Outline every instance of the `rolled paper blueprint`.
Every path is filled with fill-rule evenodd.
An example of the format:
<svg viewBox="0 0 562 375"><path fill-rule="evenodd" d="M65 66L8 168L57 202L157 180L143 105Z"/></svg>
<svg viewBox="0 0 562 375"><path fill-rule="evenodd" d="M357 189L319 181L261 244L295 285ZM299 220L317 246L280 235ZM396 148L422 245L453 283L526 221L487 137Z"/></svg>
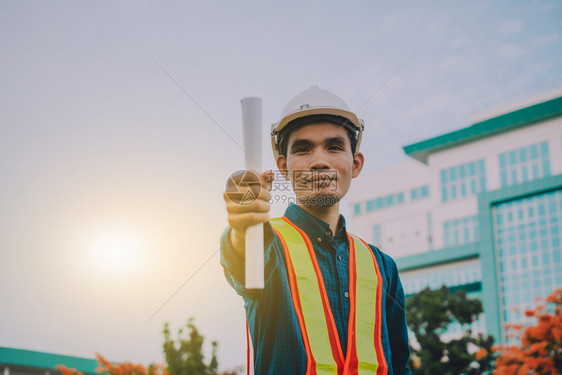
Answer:
<svg viewBox="0 0 562 375"><path fill-rule="evenodd" d="M262 167L262 102L261 98L255 97L249 97L241 100L245 156L245 168L261 173ZM245 235L245 288L250 289L264 289L264 249L263 244L264 238L263 225L259 224L247 228Z"/></svg>

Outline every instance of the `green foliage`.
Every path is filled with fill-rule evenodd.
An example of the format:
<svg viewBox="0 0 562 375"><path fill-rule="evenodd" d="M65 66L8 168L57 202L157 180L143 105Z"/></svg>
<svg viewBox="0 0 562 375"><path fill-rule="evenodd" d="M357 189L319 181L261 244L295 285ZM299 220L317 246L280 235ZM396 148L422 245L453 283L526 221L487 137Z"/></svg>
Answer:
<svg viewBox="0 0 562 375"><path fill-rule="evenodd" d="M178 330L177 340L172 340L168 323L165 324L163 332L165 340L163 346L167 367L168 373L172 375L213 375L217 374L218 362L216 356L217 345L216 341L212 343L212 357L209 364L205 364L202 349L204 337L200 335L194 323L192 318L190 318L187 325L188 331L187 338L183 338L183 329Z"/></svg>
<svg viewBox="0 0 562 375"><path fill-rule="evenodd" d="M445 285L441 289L433 291L427 288L406 300L406 319L408 326L413 333L419 345L419 349L412 348L412 357L410 365L416 375L455 375L464 374L473 375L489 373L492 367L493 356L490 354L494 339L490 336L473 335L470 329L458 339L442 342L441 335L449 324L456 321L462 324L469 324L475 321L482 312L482 305L480 301L466 298L466 291L460 290L452 295Z"/></svg>

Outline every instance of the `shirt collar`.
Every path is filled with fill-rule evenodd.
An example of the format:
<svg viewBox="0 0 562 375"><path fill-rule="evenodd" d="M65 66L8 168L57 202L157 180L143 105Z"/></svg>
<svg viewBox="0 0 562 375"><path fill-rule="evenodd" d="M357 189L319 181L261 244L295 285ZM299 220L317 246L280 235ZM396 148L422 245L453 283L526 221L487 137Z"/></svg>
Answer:
<svg viewBox="0 0 562 375"><path fill-rule="evenodd" d="M331 234L329 224L309 213L294 203L291 203L287 208L285 212L286 217L300 228L306 232L309 237L323 237L326 235ZM339 237L346 229L346 225L345 218L340 214L337 232L333 237Z"/></svg>

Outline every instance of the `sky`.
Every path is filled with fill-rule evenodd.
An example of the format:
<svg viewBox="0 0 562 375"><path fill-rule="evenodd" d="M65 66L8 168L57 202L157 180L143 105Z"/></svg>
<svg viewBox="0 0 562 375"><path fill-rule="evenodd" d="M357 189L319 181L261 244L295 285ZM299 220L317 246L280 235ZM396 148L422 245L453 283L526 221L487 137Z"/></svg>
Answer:
<svg viewBox="0 0 562 375"><path fill-rule="evenodd" d="M478 113L562 87L562 4L558 1L435 1L431 2L333 1L281 2L237 1L30 1L0 0L0 346L93 358L96 351L115 361L162 362L163 323L168 322L174 332L193 317L209 348L213 339L219 342L218 360L222 370L245 364L245 325L242 299L229 287L223 275L218 254L219 238L227 223L222 193L228 174L244 167L240 99L255 95L263 99L263 168L275 168L268 137L270 124L278 121L282 108L294 95L316 84L342 97L367 125L361 147L366 159L363 174L406 161L402 146L468 126ZM282 214L284 207L276 205L271 213ZM344 203L342 213L350 212Z"/></svg>

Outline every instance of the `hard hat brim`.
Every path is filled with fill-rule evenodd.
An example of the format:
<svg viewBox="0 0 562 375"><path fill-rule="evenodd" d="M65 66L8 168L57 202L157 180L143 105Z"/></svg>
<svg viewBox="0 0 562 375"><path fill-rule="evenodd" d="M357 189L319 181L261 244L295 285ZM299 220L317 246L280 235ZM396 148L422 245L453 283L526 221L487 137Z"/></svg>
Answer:
<svg viewBox="0 0 562 375"><path fill-rule="evenodd" d="M274 125L274 131L278 133L282 131L289 123L296 119L313 115L331 115L343 117L347 119L355 126L357 130L362 130L362 123L356 115L352 112L337 108L322 107L320 108L316 108L310 108L303 110L298 111L293 113L286 116L278 123Z"/></svg>
<svg viewBox="0 0 562 375"><path fill-rule="evenodd" d="M358 151L361 140L364 127L363 123L353 112L344 110L340 108L320 107L315 107L297 111L284 117L281 121L272 125L271 139L275 160L279 155L279 149L280 143L279 134L292 122L301 118L318 115L325 115L339 117L348 120L346 126L342 125L341 122L336 122L340 125L353 130L357 131L357 136L356 151ZM286 129L290 131L292 129Z"/></svg>

